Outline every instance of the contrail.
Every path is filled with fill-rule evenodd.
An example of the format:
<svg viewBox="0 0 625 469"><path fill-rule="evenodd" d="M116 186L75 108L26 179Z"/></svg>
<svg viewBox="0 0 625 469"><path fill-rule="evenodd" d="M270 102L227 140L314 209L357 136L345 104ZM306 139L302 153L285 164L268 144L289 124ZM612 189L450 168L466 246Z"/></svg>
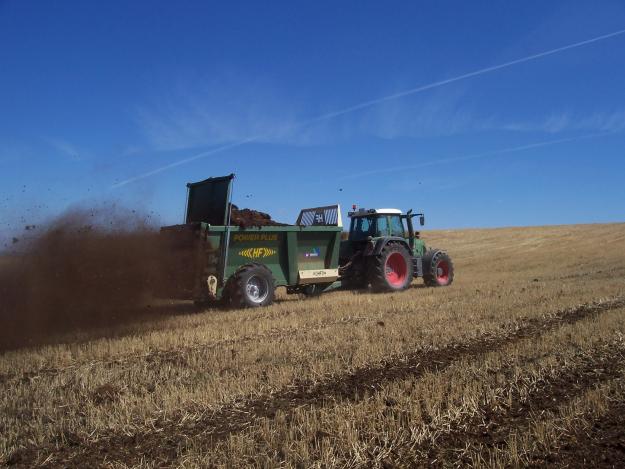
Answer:
<svg viewBox="0 0 625 469"><path fill-rule="evenodd" d="M341 177L340 180L346 180L355 179L367 176L415 169L462 161L477 159L517 152L564 143L600 137L617 133L619 131L607 131L605 132L600 132L573 137L543 141L486 152L446 158L438 159L411 165L398 166L350 174Z"/></svg>
<svg viewBox="0 0 625 469"><path fill-rule="evenodd" d="M328 113L303 121L286 126L283 130L291 130L338 117L349 113L367 108L392 100L408 96L456 82L545 57L624 34L625 28L613 32L564 46L527 56L500 64L480 69L447 79L405 90L382 97L367 101L339 110ZM141 180L170 169L190 162L271 136L271 134L264 134L251 137L215 148L171 163L147 172L114 184L110 188L117 188Z"/></svg>
<svg viewBox="0 0 625 469"><path fill-rule="evenodd" d="M255 136L257 137L252 137L236 142L218 147L171 163L154 169L142 174L119 182L112 185L111 188L117 188L131 183L160 173L178 166L180 166L198 159L204 158L213 154L225 151L229 149L244 145L259 139L263 136Z"/></svg>

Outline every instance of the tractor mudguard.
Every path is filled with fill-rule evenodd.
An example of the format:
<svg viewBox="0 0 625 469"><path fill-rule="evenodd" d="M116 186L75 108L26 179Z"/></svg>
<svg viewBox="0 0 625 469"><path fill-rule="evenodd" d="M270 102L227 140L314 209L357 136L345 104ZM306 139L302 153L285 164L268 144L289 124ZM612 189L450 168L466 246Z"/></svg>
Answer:
<svg viewBox="0 0 625 469"><path fill-rule="evenodd" d="M390 242L399 243L405 246L409 253L411 251L409 245L404 238L398 237L385 237L378 239L372 252L366 254L375 256L379 255L386 245Z"/></svg>

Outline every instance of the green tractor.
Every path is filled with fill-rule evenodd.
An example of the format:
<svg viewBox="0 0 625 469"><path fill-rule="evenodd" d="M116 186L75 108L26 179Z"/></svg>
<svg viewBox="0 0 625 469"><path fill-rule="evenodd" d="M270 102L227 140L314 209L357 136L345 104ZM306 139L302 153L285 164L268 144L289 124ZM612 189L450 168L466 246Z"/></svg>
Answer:
<svg viewBox="0 0 625 469"><path fill-rule="evenodd" d="M351 220L348 238L341 242L339 257L339 272L343 288L352 289L371 288L376 291L399 291L407 288L414 277L422 277L427 286L446 286L452 283L454 276L454 267L451 259L445 251L436 249L426 249L425 243L420 237L420 233L414 229L413 218L419 216L419 225L424 226L424 214L413 214L411 210L404 214L398 209L358 209L354 205L354 211L347 213Z"/></svg>

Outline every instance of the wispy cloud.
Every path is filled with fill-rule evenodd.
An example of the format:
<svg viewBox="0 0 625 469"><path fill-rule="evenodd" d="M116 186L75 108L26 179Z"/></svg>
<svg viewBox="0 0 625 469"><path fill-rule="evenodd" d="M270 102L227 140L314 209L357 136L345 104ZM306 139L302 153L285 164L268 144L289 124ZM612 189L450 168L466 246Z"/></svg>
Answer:
<svg viewBox="0 0 625 469"><path fill-rule="evenodd" d="M142 153L146 151L146 150L143 146L139 145L128 145L124 146L120 153L121 156L126 157Z"/></svg>
<svg viewBox="0 0 625 469"><path fill-rule="evenodd" d="M242 107L237 96L233 96L233 105L229 108L235 113L219 113L191 100L186 101L180 113L181 107L173 107L167 115L167 109L156 114L145 110L140 110L138 116L147 136L155 145L165 149L176 149L211 144L218 146L210 150L174 162L114 184L112 188L119 187L151 176L186 163L253 142L273 141L277 136L282 138L286 135L297 135L296 131L349 114L444 86L557 54L625 34L625 28L613 32L519 58L452 77L362 102L351 106L304 120L292 118L283 118L278 122L271 122L266 112L268 105L261 108L261 114L250 113L249 102ZM235 127L227 125L232 115L242 116L237 111L242 112L248 127L239 125Z"/></svg>
<svg viewBox="0 0 625 469"><path fill-rule="evenodd" d="M302 112L298 112L292 101L267 87L253 85L249 86L215 80L200 87L186 86L184 91L174 90L166 98L160 97L136 110L135 119L149 146L155 151L171 151L212 146L225 146L231 148L252 142L306 146L341 142L363 136L373 136L384 139L392 139L400 137L414 137L448 135L484 128L487 123L461 104L462 94L457 91L384 102L377 106L365 109L361 113L343 118L306 121ZM213 148L208 148L202 155L213 154Z"/></svg>
<svg viewBox="0 0 625 469"><path fill-rule="evenodd" d="M77 146L63 139L55 138L46 138L45 141L55 150L63 156L72 160L76 161L83 160L87 156L84 150L83 151L79 150Z"/></svg>
<svg viewBox="0 0 625 469"><path fill-rule="evenodd" d="M216 79L208 81L202 81L201 85L196 84L174 87L167 96L160 96L137 108L135 112L135 120L151 148L158 151L168 151L228 144L252 138L256 141L266 143L308 144L305 133L295 132L294 124L298 121L295 110L276 92L272 92L269 86L256 83L245 84L236 79Z"/></svg>
<svg viewBox="0 0 625 469"><path fill-rule="evenodd" d="M0 140L0 163L10 162L19 160L31 155L32 149L28 146L24 144L14 141Z"/></svg>
<svg viewBox="0 0 625 469"><path fill-rule="evenodd" d="M415 169L434 166L450 164L464 161L480 159L521 152L539 148L601 137L616 133L616 131L606 131L565 138L534 142L527 144L503 148L486 152L469 154L440 158L433 158L428 161L407 165L380 168L367 171L347 174L338 179L344 180L356 179L364 177L386 173L402 172Z"/></svg>
<svg viewBox="0 0 625 469"><path fill-rule="evenodd" d="M7 161L12 161L37 158L48 158L51 156L59 156L65 159L75 161L80 161L91 157L91 153L84 149L80 148L64 139L56 138L40 137L42 138L33 138L28 141L4 141L0 140L0 162Z"/></svg>
<svg viewBox="0 0 625 469"><path fill-rule="evenodd" d="M352 132L390 140L403 137L410 137L414 138L425 137L448 136L477 131L490 130L494 125L490 117L481 116L468 105L463 102L463 97L460 91L442 93L434 93L433 95L387 102L363 112L361 116L351 119L354 128Z"/></svg>
<svg viewBox="0 0 625 469"><path fill-rule="evenodd" d="M583 131L614 132L625 131L625 110L620 111L606 112L595 112L591 114L582 114L569 112L555 113L550 115L543 119L532 122L520 122L502 125L502 129L514 131L533 132L543 132L553 134L569 131Z"/></svg>

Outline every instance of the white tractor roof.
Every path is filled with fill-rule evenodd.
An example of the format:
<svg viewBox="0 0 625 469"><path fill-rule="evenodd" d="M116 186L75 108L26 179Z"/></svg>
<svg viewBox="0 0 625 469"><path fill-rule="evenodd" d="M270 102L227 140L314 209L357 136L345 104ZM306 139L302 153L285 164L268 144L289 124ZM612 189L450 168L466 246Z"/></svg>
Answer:
<svg viewBox="0 0 625 469"><path fill-rule="evenodd" d="M350 212L350 216L355 217L364 216L368 216L372 214L398 215L402 215L402 211L398 209L391 208L369 209L364 209L362 208L354 212Z"/></svg>
<svg viewBox="0 0 625 469"><path fill-rule="evenodd" d="M402 214L402 211L398 209L388 208L383 208L379 209L375 209L375 212L378 214Z"/></svg>

